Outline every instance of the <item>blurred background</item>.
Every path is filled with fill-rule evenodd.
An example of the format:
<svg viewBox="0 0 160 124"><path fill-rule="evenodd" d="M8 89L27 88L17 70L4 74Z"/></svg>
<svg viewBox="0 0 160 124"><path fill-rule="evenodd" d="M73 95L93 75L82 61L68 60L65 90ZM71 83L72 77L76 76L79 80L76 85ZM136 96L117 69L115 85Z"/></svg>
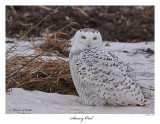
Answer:
<svg viewBox="0 0 160 124"><path fill-rule="evenodd" d="M42 36L46 29L52 34L72 22L77 22L78 24L73 25L69 26L63 30L64 34L59 36L59 38L64 39L69 39L75 34L76 30L83 28L87 28L87 27L96 29L100 31L102 35L104 41L132 42L149 41L154 41L154 6L62 6L58 9L56 13L53 13L45 19L43 18L54 10L58 6L6 6L6 37L22 37L28 30L32 28L40 21L44 19L41 23L27 34L28 37L37 37Z"/></svg>

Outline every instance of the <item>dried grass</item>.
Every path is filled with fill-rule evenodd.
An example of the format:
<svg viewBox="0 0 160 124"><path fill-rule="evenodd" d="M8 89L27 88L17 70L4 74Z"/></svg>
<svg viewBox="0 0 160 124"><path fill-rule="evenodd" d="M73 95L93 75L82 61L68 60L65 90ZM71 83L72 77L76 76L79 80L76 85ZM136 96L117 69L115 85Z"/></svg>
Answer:
<svg viewBox="0 0 160 124"><path fill-rule="evenodd" d="M22 88L28 90L36 90L46 92L54 92L64 94L77 95L77 93L72 80L69 68L68 62L59 58L64 56L60 53L58 53L57 56L57 60L43 60L41 55L33 59L33 55L27 56L22 56L16 55L11 57L6 60L6 77L7 77L11 76L11 77L11 78L6 81L6 89L12 88L15 87ZM59 40L55 40L51 39L45 42L42 48L47 50L52 49L47 47L51 47L55 48L50 51L52 52L56 52L56 49L58 49L63 50L66 45L65 43ZM15 72L21 68L23 68L17 73ZM12 74L16 75L12 77ZM49 45L52 44L51 46ZM36 56L35 54L34 57Z"/></svg>
<svg viewBox="0 0 160 124"><path fill-rule="evenodd" d="M46 61L42 60L41 56L31 62L26 66L18 73L13 77L10 79L6 81L6 89L12 88L15 87L22 88L28 90L37 90L45 92L55 92L63 94L72 94L77 95L76 89L75 88L73 84L69 68L68 62L65 61L61 59L57 58L57 60L52 60ZM22 65L30 60L27 56L17 56L13 59L8 59L6 62L6 77L7 77L13 73L18 69L20 68L20 65Z"/></svg>
<svg viewBox="0 0 160 124"><path fill-rule="evenodd" d="M64 57L65 53L66 52L66 57L68 53L67 51L65 51L68 46L69 42L70 41L62 39L64 40L57 38L61 35L66 35L65 33L61 32L63 29L74 24L76 24L75 22L71 22L71 23L62 28L56 32L55 33L54 38L49 37L49 31L46 29L45 31L47 35L47 38L44 43L37 49L40 54L36 55L30 54L32 55L23 55L23 56L19 54L14 55L21 40L19 41L14 45L7 51L6 52L6 90L7 92L9 88L21 88L32 91L32 90L36 90L46 92L54 92L58 93L63 94L77 95L77 93L71 77L68 62L64 60L59 58L60 57ZM57 53L58 51L58 54L54 56L58 59L55 60L46 60L42 59L43 52L44 53L54 53L52 52ZM26 38L26 34L28 34L34 28L32 28L19 39L23 39ZM32 48L27 48L29 49L21 50L24 51L28 51ZM37 27L40 22L43 22L41 21L33 27ZM32 40L34 41L34 39L32 36Z"/></svg>

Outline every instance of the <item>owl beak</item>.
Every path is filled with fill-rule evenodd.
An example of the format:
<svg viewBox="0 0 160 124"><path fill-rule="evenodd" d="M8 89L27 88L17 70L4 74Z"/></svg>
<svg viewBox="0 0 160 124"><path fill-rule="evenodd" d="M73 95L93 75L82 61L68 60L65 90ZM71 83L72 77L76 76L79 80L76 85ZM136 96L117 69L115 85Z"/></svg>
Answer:
<svg viewBox="0 0 160 124"><path fill-rule="evenodd" d="M90 42L88 45L88 49L90 46Z"/></svg>

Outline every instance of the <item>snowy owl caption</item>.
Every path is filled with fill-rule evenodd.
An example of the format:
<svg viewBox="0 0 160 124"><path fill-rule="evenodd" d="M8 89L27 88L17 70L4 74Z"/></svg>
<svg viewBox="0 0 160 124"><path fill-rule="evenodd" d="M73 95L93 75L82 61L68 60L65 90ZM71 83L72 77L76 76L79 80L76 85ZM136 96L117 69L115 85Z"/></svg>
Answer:
<svg viewBox="0 0 160 124"><path fill-rule="evenodd" d="M74 116L75 117L70 117L70 120L76 120L82 122L86 120L86 121L91 120L93 120L94 116L89 117L89 116L82 117L78 117Z"/></svg>

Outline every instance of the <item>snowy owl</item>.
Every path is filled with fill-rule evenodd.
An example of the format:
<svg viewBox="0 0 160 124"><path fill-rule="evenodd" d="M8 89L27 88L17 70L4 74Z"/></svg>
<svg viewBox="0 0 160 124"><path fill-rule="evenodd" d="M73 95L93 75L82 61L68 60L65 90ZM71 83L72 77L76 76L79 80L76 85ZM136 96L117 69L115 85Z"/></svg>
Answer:
<svg viewBox="0 0 160 124"><path fill-rule="evenodd" d="M79 99L78 100L81 104L86 105L116 105L114 106L121 105L138 105L143 106L148 104L148 101L145 94L145 90L139 85L128 77L123 67L122 62L119 61L117 57L108 51L107 48L103 44L101 35L99 31L93 29L87 28L79 30L78 30L74 36L71 40L71 43L72 47L69 56L69 61L70 69L73 81L77 91L79 95Z"/></svg>

